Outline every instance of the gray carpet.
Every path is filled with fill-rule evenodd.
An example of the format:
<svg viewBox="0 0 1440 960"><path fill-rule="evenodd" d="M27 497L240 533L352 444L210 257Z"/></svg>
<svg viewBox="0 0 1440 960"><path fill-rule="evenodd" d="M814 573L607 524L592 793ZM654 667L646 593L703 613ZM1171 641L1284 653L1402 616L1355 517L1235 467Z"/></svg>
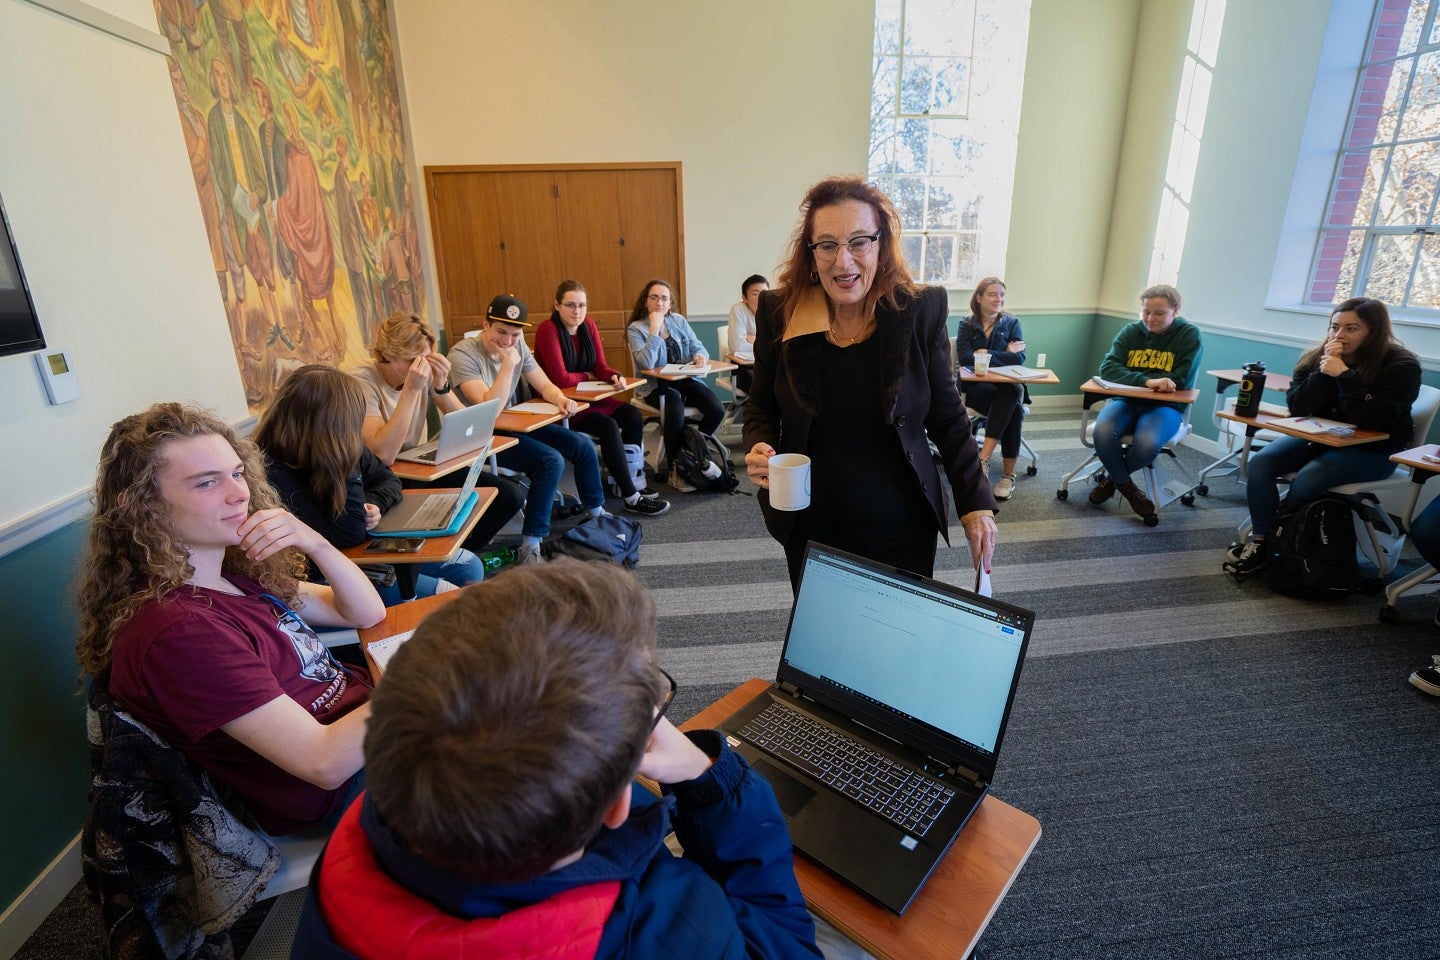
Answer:
<svg viewBox="0 0 1440 960"><path fill-rule="evenodd" d="M1054 498L1058 477L1081 459L1074 412L1031 415L1025 433L1042 457L1038 477L1022 477L1014 499L1004 505L994 581L997 595L1036 610L1038 620L994 786L997 796L1038 817L1045 833L979 946L984 958L1440 957L1440 702L1409 687L1404 678L1438 649L1433 598L1402 599L1400 624L1378 624L1379 598L1357 595L1335 604L1313 604L1274 595L1258 580L1238 586L1219 569L1223 551L1245 513L1241 486L1222 478L1192 507L1170 505L1156 528L1144 528L1119 500L1100 511L1085 502L1083 487L1063 504ZM790 603L783 554L765 535L755 502L745 495L677 495L670 515L646 522L639 577L657 594L664 662L681 686L671 716L685 719L749 676L772 676ZM17 956L26 960L86 960L95 956L93 911L77 890ZM937 575L964 583L968 552L941 546ZM1181 451L1196 468L1208 458Z"/></svg>

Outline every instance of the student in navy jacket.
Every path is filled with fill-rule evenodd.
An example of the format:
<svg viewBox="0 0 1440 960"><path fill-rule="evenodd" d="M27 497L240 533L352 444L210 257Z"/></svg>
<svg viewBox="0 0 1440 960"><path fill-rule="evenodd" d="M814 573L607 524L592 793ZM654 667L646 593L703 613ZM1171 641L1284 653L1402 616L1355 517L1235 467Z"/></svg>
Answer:
<svg viewBox="0 0 1440 960"><path fill-rule="evenodd" d="M815 958L815 932L793 872L790 841L772 789L713 730L683 735L662 716L675 688L655 663L655 607L650 595L619 567L561 559L544 566L524 567L470 588L430 616L393 658L376 694L366 738L367 793L347 811L315 869L291 956L375 960L409 954L565 958ZM630 783L637 771L661 783L666 797L659 802ZM672 825L687 854L676 858L663 842Z"/></svg>

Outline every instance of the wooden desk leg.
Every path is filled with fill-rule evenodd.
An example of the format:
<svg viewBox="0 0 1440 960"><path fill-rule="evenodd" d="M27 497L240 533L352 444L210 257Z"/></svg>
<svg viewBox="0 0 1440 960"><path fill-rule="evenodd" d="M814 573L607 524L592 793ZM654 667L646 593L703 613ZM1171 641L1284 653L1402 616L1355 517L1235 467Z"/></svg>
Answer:
<svg viewBox="0 0 1440 960"><path fill-rule="evenodd" d="M396 571L396 584L402 601L409 601L415 598L418 587L418 579L420 572L420 564L397 564L393 567Z"/></svg>

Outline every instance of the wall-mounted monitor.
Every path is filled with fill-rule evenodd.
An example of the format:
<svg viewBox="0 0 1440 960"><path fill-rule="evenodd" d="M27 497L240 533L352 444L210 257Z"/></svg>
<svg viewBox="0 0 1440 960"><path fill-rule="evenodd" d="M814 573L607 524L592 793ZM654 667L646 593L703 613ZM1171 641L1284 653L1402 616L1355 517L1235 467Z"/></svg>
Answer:
<svg viewBox="0 0 1440 960"><path fill-rule="evenodd" d="M46 344L28 287L22 270L2 198L0 198L0 357L43 349Z"/></svg>

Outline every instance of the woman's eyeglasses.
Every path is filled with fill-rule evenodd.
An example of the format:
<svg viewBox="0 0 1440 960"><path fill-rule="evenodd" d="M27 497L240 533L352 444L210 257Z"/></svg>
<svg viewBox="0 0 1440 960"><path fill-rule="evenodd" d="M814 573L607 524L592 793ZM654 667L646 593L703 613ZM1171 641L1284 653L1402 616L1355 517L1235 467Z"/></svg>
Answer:
<svg viewBox="0 0 1440 960"><path fill-rule="evenodd" d="M646 300L652 302L670 302L671 297L667 295L656 294L652 294L647 296Z"/></svg>
<svg viewBox="0 0 1440 960"><path fill-rule="evenodd" d="M660 668L659 673L668 683L668 690L664 695L652 723L652 730L656 728L661 718L665 716L666 712L673 701L677 691L677 684L674 678L664 670Z"/></svg>
<svg viewBox="0 0 1440 960"><path fill-rule="evenodd" d="M866 255L882 235L878 233L874 235L863 235L852 238L843 244L854 258L860 258ZM831 261L837 257L842 244L832 240L824 240L807 244L808 247L818 261Z"/></svg>

